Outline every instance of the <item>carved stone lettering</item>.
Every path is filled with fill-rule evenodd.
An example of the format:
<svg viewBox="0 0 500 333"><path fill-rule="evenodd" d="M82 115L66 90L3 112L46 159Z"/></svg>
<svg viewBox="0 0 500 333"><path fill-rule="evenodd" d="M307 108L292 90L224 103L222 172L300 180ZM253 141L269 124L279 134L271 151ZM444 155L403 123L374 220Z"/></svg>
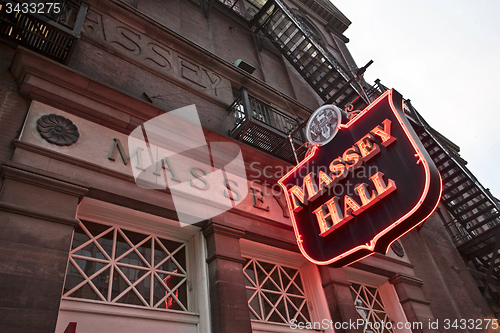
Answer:
<svg viewBox="0 0 500 333"><path fill-rule="evenodd" d="M90 10L83 25L83 35L104 43L114 48L119 52L148 66L161 73L165 74L174 79L190 86L227 104L232 104L231 83L221 75L203 67L168 47L108 16Z"/></svg>
<svg viewBox="0 0 500 333"><path fill-rule="evenodd" d="M217 74L213 72L210 72L205 69L204 68L204 72L208 78L210 83L210 88L213 89L213 94L217 96L218 94L218 88L217 88L219 84L222 80L220 76Z"/></svg>
<svg viewBox="0 0 500 333"><path fill-rule="evenodd" d="M141 54L141 48L138 43L140 43L141 37L140 35L124 27L117 27L116 30L120 37L115 40L111 42L115 48L120 49L122 48L136 55Z"/></svg>
<svg viewBox="0 0 500 333"><path fill-rule="evenodd" d="M201 72L199 66L196 65L184 59L179 58L180 60L181 76L187 80L188 80L198 85L203 88L207 88L206 87L202 82Z"/></svg>
<svg viewBox="0 0 500 333"><path fill-rule="evenodd" d="M150 43L147 45L148 49L147 55L144 59L153 63L152 65L161 67L165 71L169 71L172 67L172 54L169 50L158 45L153 43Z"/></svg>
<svg viewBox="0 0 500 333"><path fill-rule="evenodd" d="M92 11L89 11L86 16L82 29L85 33L96 38L97 39L105 41L106 39L103 22L102 19L102 15Z"/></svg>

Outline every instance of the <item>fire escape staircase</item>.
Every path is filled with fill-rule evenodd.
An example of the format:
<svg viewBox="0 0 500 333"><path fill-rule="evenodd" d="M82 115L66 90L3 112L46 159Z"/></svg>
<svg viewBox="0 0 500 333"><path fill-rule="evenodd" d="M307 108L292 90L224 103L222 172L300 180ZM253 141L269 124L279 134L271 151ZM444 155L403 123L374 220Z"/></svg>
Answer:
<svg viewBox="0 0 500 333"><path fill-rule="evenodd" d="M357 102L364 105L355 106L363 108L370 103L362 94L363 90L356 81L349 82L353 77L333 56L300 18L283 2L279 0L268 0L250 22L250 24L254 29L254 33L260 31L280 50L283 55L309 84L322 99L338 106L344 108L359 96L362 96Z"/></svg>
<svg viewBox="0 0 500 333"><path fill-rule="evenodd" d="M288 61L309 84L316 93L328 104L334 104L342 108L361 110L371 102L361 85L357 81L357 76L350 73L339 63L307 25L281 0L210 0L203 3L207 15L214 2L218 2L239 15L247 21L254 34L261 34L271 41L274 45ZM272 154L289 162L294 163L304 155L304 148L300 148L305 141L305 137L301 132L306 122L289 116L279 115L280 120L289 121L289 125L277 127L270 117L265 117L254 108L248 106L252 103L244 103L244 98L234 102L243 106L242 111L245 115L244 121L240 113L235 114L235 128L229 132L231 136ZM268 143L263 143L265 136L273 139ZM270 112L276 114L277 109Z"/></svg>
<svg viewBox="0 0 500 333"><path fill-rule="evenodd" d="M407 100L406 105L407 115L420 138L439 170L443 181L443 195L441 201L454 218L445 225L457 248L474 276L483 295L497 313L500 308L500 258L499 254L500 238L500 210L498 201L483 187L466 167L466 163L458 154L458 148L429 126ZM351 73L347 72L329 52L301 19L282 0L208 0L210 7L214 1L218 1L239 15L248 22L254 33L261 33L270 40L324 101L345 108L352 104L353 110L362 109L387 88L376 81L376 85L364 91ZM266 134L264 126L252 125L257 122L266 122L266 117L254 107L249 106L252 102L242 102L246 97L241 97L232 106L235 111L236 127L230 132L232 136L256 146L270 153L275 153L275 146L283 147L287 140L286 133L296 135L303 124L290 117L287 121L294 124L276 132L276 126L269 121ZM288 151L280 157L293 163L291 151ZM293 140L300 142L301 137L292 137ZM272 138L266 142L266 135Z"/></svg>
<svg viewBox="0 0 500 333"><path fill-rule="evenodd" d="M486 189L475 178L465 165L466 163L457 153L458 148L429 126L412 106L408 99L406 105L409 116L420 139L439 170L442 178L443 190L441 201L453 218L451 221L445 223L446 228L459 252L468 266L478 285L484 297L498 315L500 308L500 258L499 254L500 238L500 206L498 200Z"/></svg>

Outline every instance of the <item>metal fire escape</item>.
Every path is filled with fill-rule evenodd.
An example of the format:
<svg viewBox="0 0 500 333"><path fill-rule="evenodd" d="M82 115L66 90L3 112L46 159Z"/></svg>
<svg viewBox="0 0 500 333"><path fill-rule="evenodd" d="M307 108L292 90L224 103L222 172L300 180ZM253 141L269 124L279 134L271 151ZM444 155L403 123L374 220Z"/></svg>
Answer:
<svg viewBox="0 0 500 333"><path fill-rule="evenodd" d="M413 107L408 99L406 105L406 111L419 137L440 171L443 183L443 193L441 201L453 218L451 221L445 222L445 226L459 252L467 265L479 288L484 297L498 316L500 312L500 258L499 254L500 238L500 205L498 201L489 191L482 186L465 165L466 163L458 154L458 147L452 143L428 125Z"/></svg>
<svg viewBox="0 0 500 333"><path fill-rule="evenodd" d="M282 1L276 0L266 2L250 22L255 32L260 31L280 50L283 55L310 85L323 100L344 108L361 94L361 98L356 101L360 104L365 103L361 108L369 104L360 85L354 81L347 84L353 77L333 56L320 42L304 22Z"/></svg>
<svg viewBox="0 0 500 333"><path fill-rule="evenodd" d="M62 63L67 64L75 48L77 42L79 38L84 19L89 5L80 0L46 1L35 1L37 0L26 1L0 0L0 37L15 46L19 45L25 47L52 59Z"/></svg>
<svg viewBox="0 0 500 333"><path fill-rule="evenodd" d="M499 254L500 238L500 203L477 180L465 166L466 162L459 156L457 147L429 126L407 100L405 104L407 115L420 138L439 170L443 181L443 195L441 201L454 219L444 223L456 246L477 282L479 288L497 315L500 310L500 258ZM220 2L246 20L255 33L260 31L274 44L324 101L345 108L351 104L354 110L361 110L386 89L377 79L375 85L363 91L363 87L336 60L313 34L306 24L281 0L204 0L205 8L209 9L214 1ZM246 102L251 107L245 107L243 102L236 101L233 107L237 120L237 125L230 135L246 142L256 141L254 146L274 154L277 147L286 148L286 133L296 135L302 124L292 118L280 117L290 122L291 126L281 128L281 135L266 133L263 126L251 126L255 123L264 121L271 125L270 117L261 112L254 102ZM292 162L292 152L282 148L279 157ZM303 3L313 8L321 7L320 1L304 0ZM300 141L301 137L294 136L293 140ZM242 100L249 97L242 93ZM273 138L269 142L261 138ZM272 130L277 126L272 126L267 130Z"/></svg>
<svg viewBox="0 0 500 333"><path fill-rule="evenodd" d="M357 76L347 71L333 56L309 27L282 0L206 0L202 2L207 16L215 2L220 3L247 21L254 34L260 34L271 41L280 52L325 102L353 110L361 110L370 103L370 99L357 80ZM262 102L251 102L245 103L245 95L232 105L231 111L238 110L242 112L235 112L235 128L229 132L231 136L292 163L303 157L306 151L305 147L299 148L305 142L305 138L301 130L305 124L304 120L297 119L283 114ZM343 24L337 22L330 13L329 25L335 28ZM306 1L309 5L319 7L316 1ZM282 121L288 122L286 126L279 125ZM325 9L321 9L326 18ZM279 122L272 120L279 117ZM259 109L266 109L264 113ZM267 138L273 138L270 142Z"/></svg>

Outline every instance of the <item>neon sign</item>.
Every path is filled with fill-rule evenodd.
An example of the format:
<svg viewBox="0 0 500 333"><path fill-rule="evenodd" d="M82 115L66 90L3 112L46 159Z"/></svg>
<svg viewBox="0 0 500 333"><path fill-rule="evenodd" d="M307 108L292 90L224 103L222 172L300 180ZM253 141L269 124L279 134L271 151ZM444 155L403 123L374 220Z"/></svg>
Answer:
<svg viewBox="0 0 500 333"><path fill-rule="evenodd" d="M313 263L338 267L344 266L377 252L385 254L393 242L425 220L437 207L441 194L441 179L438 171L403 112L401 94L390 89L348 122L340 126L336 138L322 147L314 147L305 159L278 181L284 191L299 248L303 255Z"/></svg>

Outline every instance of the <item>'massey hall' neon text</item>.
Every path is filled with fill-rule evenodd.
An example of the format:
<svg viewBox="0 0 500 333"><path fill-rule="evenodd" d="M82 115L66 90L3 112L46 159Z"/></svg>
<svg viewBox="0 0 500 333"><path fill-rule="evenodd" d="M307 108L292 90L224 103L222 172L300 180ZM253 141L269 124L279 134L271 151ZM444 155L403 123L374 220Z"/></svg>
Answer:
<svg viewBox="0 0 500 333"><path fill-rule="evenodd" d="M376 141L386 147L396 140L391 134L391 123L390 119L385 119L382 123L374 128L340 156L332 160L329 166L330 173L319 171L317 176L313 171L304 177L302 187L295 185L288 190L291 199L293 211L298 212L306 205L322 195L326 191L334 186L341 180L347 177L349 173L380 152L380 148ZM369 178L375 189L370 192L367 183L356 185L355 190L362 203L357 202L348 195L344 195L343 208L339 197L335 196L313 211L317 219L320 230L320 236L324 237L353 218L354 215L358 215L389 194L395 191L397 187L394 181L390 179L384 182L383 173L379 171Z"/></svg>

